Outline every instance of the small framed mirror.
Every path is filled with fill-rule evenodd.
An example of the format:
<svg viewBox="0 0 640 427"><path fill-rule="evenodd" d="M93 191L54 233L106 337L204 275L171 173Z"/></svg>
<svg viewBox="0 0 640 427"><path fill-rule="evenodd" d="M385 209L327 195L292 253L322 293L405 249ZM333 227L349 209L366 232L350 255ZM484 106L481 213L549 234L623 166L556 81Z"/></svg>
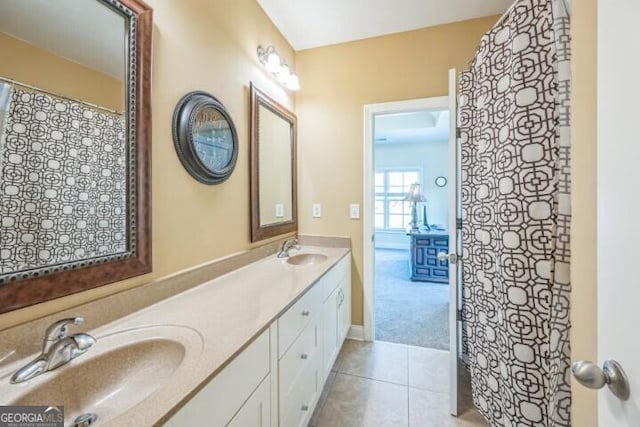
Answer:
<svg viewBox="0 0 640 427"><path fill-rule="evenodd" d="M237 132L230 116L222 103L210 94L200 91L195 91L187 94L179 101L175 109L173 119L173 137L176 150L180 160L187 171L198 181L209 185L221 183L230 177L235 167L238 151Z"/></svg>
<svg viewBox="0 0 640 427"><path fill-rule="evenodd" d="M297 230L297 196L296 163L297 119L295 115L251 84L250 90L251 104L250 120L251 150L250 156L251 164L251 242L257 241Z"/></svg>

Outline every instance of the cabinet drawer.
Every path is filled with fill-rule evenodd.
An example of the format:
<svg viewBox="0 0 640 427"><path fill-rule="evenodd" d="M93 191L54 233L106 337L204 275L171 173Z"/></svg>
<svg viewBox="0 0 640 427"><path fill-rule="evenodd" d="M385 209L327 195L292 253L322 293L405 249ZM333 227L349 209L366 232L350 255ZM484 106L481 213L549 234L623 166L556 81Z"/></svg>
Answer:
<svg viewBox="0 0 640 427"><path fill-rule="evenodd" d="M348 255L342 258L336 265L323 276L321 280L318 284L322 284L323 291L323 295L322 300L325 301L332 293L338 286L346 274L350 273L350 256Z"/></svg>
<svg viewBox="0 0 640 427"><path fill-rule="evenodd" d="M310 289L290 308L278 319L278 350L279 358L282 358L295 339L314 316L318 315L321 309L322 287L315 285Z"/></svg>
<svg viewBox="0 0 640 427"><path fill-rule="evenodd" d="M303 370L296 380L290 394L287 397L280 395L280 427L306 427L308 423L319 395L320 389L320 379L318 365L318 360L313 360L311 364Z"/></svg>
<svg viewBox="0 0 640 427"><path fill-rule="evenodd" d="M181 409L172 417L166 425L178 427L191 425L224 426L228 424L236 413L252 393L269 374L269 331L268 329L235 358Z"/></svg>
<svg viewBox="0 0 640 427"><path fill-rule="evenodd" d="M296 379L302 375L304 369L314 363L316 359L316 354L319 349L319 330L317 322L311 322L302 332L282 358L279 363L279 387L281 396L288 396L292 390Z"/></svg>

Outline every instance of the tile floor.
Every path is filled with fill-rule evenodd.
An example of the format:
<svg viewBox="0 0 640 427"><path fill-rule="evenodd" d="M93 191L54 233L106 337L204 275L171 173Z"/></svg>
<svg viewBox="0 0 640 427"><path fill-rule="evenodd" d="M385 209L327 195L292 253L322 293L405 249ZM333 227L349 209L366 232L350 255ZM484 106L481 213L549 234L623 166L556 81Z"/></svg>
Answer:
<svg viewBox="0 0 640 427"><path fill-rule="evenodd" d="M308 427L381 427L385 426L400 427L404 426L419 427L466 427L489 426L474 408L463 411L458 418L450 416L448 410L448 351L422 348L382 342L363 342L346 340L327 382Z"/></svg>

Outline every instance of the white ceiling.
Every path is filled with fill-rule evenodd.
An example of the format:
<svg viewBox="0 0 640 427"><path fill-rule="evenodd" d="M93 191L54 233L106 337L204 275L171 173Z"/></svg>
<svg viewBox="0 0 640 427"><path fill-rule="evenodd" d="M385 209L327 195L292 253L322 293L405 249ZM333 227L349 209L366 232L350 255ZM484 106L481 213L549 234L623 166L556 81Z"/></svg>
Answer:
<svg viewBox="0 0 640 427"><path fill-rule="evenodd" d="M413 112L381 115L376 116L374 122L374 138L376 144L417 143L424 143L447 140L449 129L449 113L447 109L441 110L425 110Z"/></svg>
<svg viewBox="0 0 640 427"><path fill-rule="evenodd" d="M405 31L503 13L514 0L258 0L258 2L295 50L299 50Z"/></svg>
<svg viewBox="0 0 640 427"><path fill-rule="evenodd" d="M97 1L77 0L0 0L0 31L51 52L57 55L120 79L124 77L125 65L125 21L123 17Z"/></svg>

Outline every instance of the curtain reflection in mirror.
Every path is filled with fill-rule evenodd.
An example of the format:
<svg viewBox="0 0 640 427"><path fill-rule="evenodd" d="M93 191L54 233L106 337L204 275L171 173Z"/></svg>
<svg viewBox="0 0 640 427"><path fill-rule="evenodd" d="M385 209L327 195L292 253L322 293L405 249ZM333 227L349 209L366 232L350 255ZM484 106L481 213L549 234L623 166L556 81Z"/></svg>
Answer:
<svg viewBox="0 0 640 427"><path fill-rule="evenodd" d="M4 126L0 128L0 273L8 273L84 259L121 253L127 250L126 173L127 149L125 142L126 122L123 114L117 114L101 108L16 84L3 83L0 87L0 111L5 111Z"/></svg>

